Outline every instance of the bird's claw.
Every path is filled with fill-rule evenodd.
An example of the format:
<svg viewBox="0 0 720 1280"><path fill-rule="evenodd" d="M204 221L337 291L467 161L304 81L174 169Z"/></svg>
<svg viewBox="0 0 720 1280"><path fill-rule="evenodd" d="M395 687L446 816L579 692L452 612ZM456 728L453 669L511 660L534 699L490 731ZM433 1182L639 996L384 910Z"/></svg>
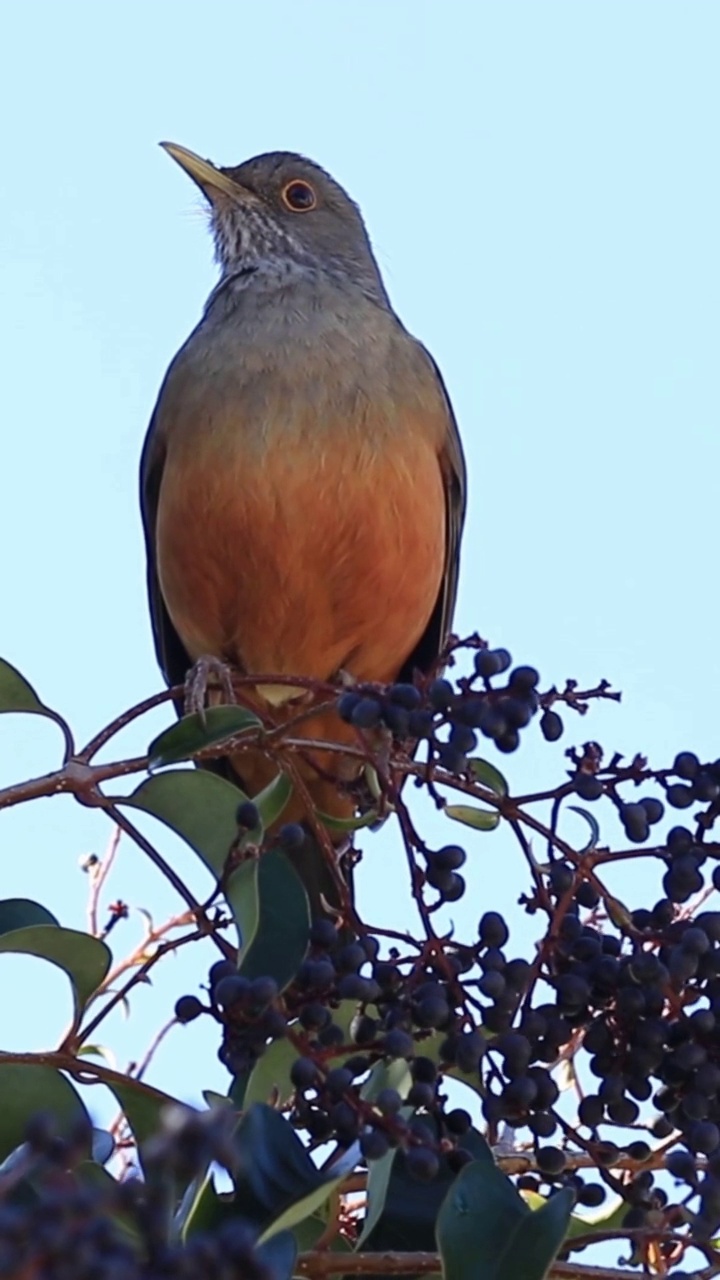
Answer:
<svg viewBox="0 0 720 1280"><path fill-rule="evenodd" d="M212 703L235 704L236 700L232 682L231 666L212 655L202 655L187 673L185 684L184 704L185 714L197 714L204 724L209 691L212 686L219 690L221 697L211 699Z"/></svg>

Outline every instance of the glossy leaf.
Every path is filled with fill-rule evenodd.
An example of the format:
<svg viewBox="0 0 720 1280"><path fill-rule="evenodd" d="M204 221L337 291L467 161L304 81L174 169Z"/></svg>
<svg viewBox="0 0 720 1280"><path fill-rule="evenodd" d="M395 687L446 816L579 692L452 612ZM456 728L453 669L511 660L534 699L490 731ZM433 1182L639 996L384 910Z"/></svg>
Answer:
<svg viewBox="0 0 720 1280"><path fill-rule="evenodd" d="M111 1157L115 1149L115 1140L112 1134L106 1130L93 1127L92 1133L92 1158L97 1164L104 1165Z"/></svg>
<svg viewBox="0 0 720 1280"><path fill-rule="evenodd" d="M239 965L240 972L250 978L269 975L273 977L282 991L295 975L307 949L310 924L310 910L307 895L301 880L287 856L278 850L270 850L256 862L259 917L254 936L248 947L243 949Z"/></svg>
<svg viewBox="0 0 720 1280"><path fill-rule="evenodd" d="M340 1001L337 1007L332 1010L332 1019L333 1023L341 1028L345 1034L345 1041L350 1040L350 1027L352 1022L358 1011L358 1004L357 1000L346 999Z"/></svg>
<svg viewBox="0 0 720 1280"><path fill-rule="evenodd" d="M288 1101L294 1090L290 1080L290 1070L293 1063L298 1056L298 1049L284 1037L274 1041L260 1058L251 1072L243 1098L243 1106L248 1107L255 1102L274 1104L274 1096L276 1093L278 1103L282 1104Z"/></svg>
<svg viewBox="0 0 720 1280"><path fill-rule="evenodd" d="M420 1182L408 1172L402 1148L394 1151L387 1184L383 1189L385 1171L379 1168L383 1161L371 1163L368 1190L368 1216L372 1215L373 1220L368 1229L362 1232L362 1247L375 1251L393 1250L436 1251L435 1225L441 1205L455 1176L444 1162L436 1178L428 1182ZM474 1156L487 1148L479 1132L471 1129L463 1138L463 1144ZM410 1112L406 1107L401 1114L407 1116Z"/></svg>
<svg viewBox="0 0 720 1280"><path fill-rule="evenodd" d="M190 769L158 774L144 781L123 803L151 814L166 824L188 843L219 881L223 876L230 850L237 835L236 810L244 794L231 783L207 771ZM243 879L236 883L239 868L229 876L224 886L224 894L237 923L247 908L241 897L245 887Z"/></svg>
<svg viewBox="0 0 720 1280"><path fill-rule="evenodd" d="M280 772L263 790L253 797L252 801L258 809L263 827L266 829L273 825L282 815L292 794L292 784L286 774Z"/></svg>
<svg viewBox="0 0 720 1280"><path fill-rule="evenodd" d="M356 818L350 818L344 819L336 818L316 809L316 815L319 820L328 831L340 834L353 832L371 826L379 820L376 810L371 810Z"/></svg>
<svg viewBox="0 0 720 1280"><path fill-rule="evenodd" d="M225 1094L221 1094L211 1089L202 1090L202 1096L208 1107L212 1109L232 1109L233 1106L232 1099Z"/></svg>
<svg viewBox="0 0 720 1280"><path fill-rule="evenodd" d="M216 878L221 878L226 865L229 850L237 834L236 813L238 805L244 797L242 792L230 782L208 771L188 769L157 775L144 781L123 803L150 813L170 827L192 847Z"/></svg>
<svg viewBox="0 0 720 1280"><path fill-rule="evenodd" d="M469 768L476 780L499 796L508 796L508 786L505 777L496 767L486 760L479 758L471 758L468 762Z"/></svg>
<svg viewBox="0 0 720 1280"><path fill-rule="evenodd" d="M54 924L37 924L7 932L0 936L0 952L32 955L49 961L65 971L71 981L76 1012L79 1013L106 976L111 962L111 953L104 942L84 932L63 928Z"/></svg>
<svg viewBox="0 0 720 1280"><path fill-rule="evenodd" d="M619 1229L627 1211L627 1204L620 1197L612 1197L596 1211L585 1210L582 1216L577 1213L571 1214L565 1238L569 1240L579 1236L585 1236L595 1231L610 1231Z"/></svg>
<svg viewBox="0 0 720 1280"><path fill-rule="evenodd" d="M203 715L196 713L185 716L155 738L148 748L149 768L153 770L190 759L204 749L221 743L230 738L262 727L262 721L252 712L240 706L223 705L207 708Z"/></svg>
<svg viewBox="0 0 720 1280"><path fill-rule="evenodd" d="M236 1203L241 1206L243 1215L269 1234L274 1234L272 1228L291 1207L320 1191L321 1187L330 1185L317 1169L288 1121L278 1112L266 1105L255 1103L245 1111L236 1133L238 1168L234 1178ZM304 1216L308 1216L314 1210L310 1209Z"/></svg>
<svg viewBox="0 0 720 1280"><path fill-rule="evenodd" d="M502 1257L512 1236L522 1219L531 1212L507 1177L495 1165L491 1152L487 1150L481 1157L463 1167L447 1194L439 1213L436 1226L437 1245L442 1258L444 1280L474 1280L481 1275L487 1280L500 1280Z"/></svg>
<svg viewBox="0 0 720 1280"><path fill-rule="evenodd" d="M265 1230L260 1239L262 1244L271 1239L281 1232L290 1230L295 1226L314 1214L322 1206L345 1179L347 1175L343 1173L339 1178L325 1180L305 1196L292 1202Z"/></svg>
<svg viewBox="0 0 720 1280"><path fill-rule="evenodd" d="M369 1162L368 1169L366 1211L361 1232L357 1242L357 1249L362 1250L379 1222L385 1208L397 1148L391 1148L378 1160ZM414 1108L406 1106L400 1109L400 1118L407 1119L413 1114Z"/></svg>
<svg viewBox="0 0 720 1280"><path fill-rule="evenodd" d="M174 1228L179 1238L184 1239L202 1233L211 1233L217 1230L222 1223L236 1216L232 1201L221 1199L216 1189L212 1173L206 1172L204 1176L194 1179L186 1189L174 1220Z"/></svg>
<svg viewBox="0 0 720 1280"><path fill-rule="evenodd" d="M114 1095L126 1119L138 1146L138 1152L141 1164L143 1160L143 1147L148 1140L157 1134L161 1126L161 1115L166 1108L181 1106L178 1100L148 1085L129 1076L118 1076L104 1082Z"/></svg>
<svg viewBox="0 0 720 1280"><path fill-rule="evenodd" d="M59 925L58 920L44 907L40 904L28 899L15 898L0 901L0 935L29 926L40 925Z"/></svg>
<svg viewBox="0 0 720 1280"><path fill-rule="evenodd" d="M404 1058L387 1061L381 1061L375 1064L361 1089L361 1097L368 1102L374 1102L381 1091L387 1088L395 1089L402 1099L406 1098L412 1086L412 1075L409 1064Z"/></svg>
<svg viewBox="0 0 720 1280"><path fill-rule="evenodd" d="M480 809L465 805L447 805L444 811L447 816L456 821L480 831L488 832L494 830L499 825L500 815L497 811Z"/></svg>
<svg viewBox="0 0 720 1280"><path fill-rule="evenodd" d="M565 1235L572 1205L572 1194L564 1189L535 1212L530 1210L511 1182L496 1166L489 1148L485 1145L477 1150L477 1158L462 1169L443 1202L436 1224L437 1245L442 1258L444 1280L475 1280L481 1274L485 1280L542 1280Z"/></svg>
<svg viewBox="0 0 720 1280"><path fill-rule="evenodd" d="M34 689L18 670L4 660L0 660L0 713L9 712L25 712L45 715L54 715L41 701Z"/></svg>
<svg viewBox="0 0 720 1280"><path fill-rule="evenodd" d="M265 1268L268 1280L292 1280L294 1273L298 1250L297 1243L292 1231L285 1231L266 1240L255 1248L254 1254L261 1266Z"/></svg>
<svg viewBox="0 0 720 1280"><path fill-rule="evenodd" d="M574 1200L573 1192L568 1188L561 1188L556 1194L548 1199L541 1209L529 1211L519 1223L514 1234L508 1242L496 1280L543 1280L556 1256L566 1234Z"/></svg>
<svg viewBox="0 0 720 1280"><path fill-rule="evenodd" d="M54 1068L33 1062L20 1064L0 1062L0 1097L3 1101L0 1107L0 1159L4 1159L24 1141L26 1123L37 1113L46 1112L53 1116L61 1132L67 1132L75 1122L82 1119L90 1126L90 1118L78 1092L66 1078Z"/></svg>

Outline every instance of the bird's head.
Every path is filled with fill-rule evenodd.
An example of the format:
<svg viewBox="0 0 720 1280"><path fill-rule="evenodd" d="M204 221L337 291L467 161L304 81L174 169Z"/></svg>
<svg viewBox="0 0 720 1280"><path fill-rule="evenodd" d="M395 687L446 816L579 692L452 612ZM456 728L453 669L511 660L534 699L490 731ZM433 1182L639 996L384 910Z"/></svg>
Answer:
<svg viewBox="0 0 720 1280"><path fill-rule="evenodd" d="M343 276L385 299L384 288L360 210L343 189L325 170L307 158L286 151L262 154L232 168L220 168L175 143L160 144L195 181L209 204L216 255L224 277L246 268L294 263L309 264Z"/></svg>

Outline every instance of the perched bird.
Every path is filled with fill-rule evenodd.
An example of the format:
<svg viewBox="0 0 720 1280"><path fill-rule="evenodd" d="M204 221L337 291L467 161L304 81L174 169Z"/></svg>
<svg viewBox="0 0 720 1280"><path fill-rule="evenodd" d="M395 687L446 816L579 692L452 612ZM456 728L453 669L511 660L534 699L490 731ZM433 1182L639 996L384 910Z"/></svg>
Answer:
<svg viewBox="0 0 720 1280"><path fill-rule="evenodd" d="M141 500L146 541L150 606L157 656L167 682L178 685L198 660L216 659L243 673L332 680L340 673L358 681L402 681L433 667L447 637L454 607L465 502L465 469L457 425L438 369L423 346L406 331L390 305L359 209L331 176L307 158L286 151L261 155L233 168L219 168L174 143L163 147L196 182L206 199L221 274L200 322L168 367L146 438L141 465ZM354 804L342 782L350 776L346 757L309 750L297 763L314 808L336 817L351 816ZM315 913L338 898L333 878L322 851L309 839L296 861ZM248 794L257 794L278 768L266 754L245 752L227 762ZM297 690L279 683L260 686L257 704L275 724L303 709ZM328 710L297 726L298 736L335 743L357 742L354 729ZM282 821L306 819L307 799L296 793Z"/></svg>

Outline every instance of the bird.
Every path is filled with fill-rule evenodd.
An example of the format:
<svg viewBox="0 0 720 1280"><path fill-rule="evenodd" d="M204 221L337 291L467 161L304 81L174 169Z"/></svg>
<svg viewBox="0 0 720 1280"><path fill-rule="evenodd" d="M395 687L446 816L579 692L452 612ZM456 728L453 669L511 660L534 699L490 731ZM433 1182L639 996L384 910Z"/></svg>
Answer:
<svg viewBox="0 0 720 1280"><path fill-rule="evenodd" d="M196 664L217 663L247 676L271 674L280 678L255 689L256 704L271 725L283 724L308 702L286 678L387 684L433 673L448 638L455 604L466 499L466 468L456 419L438 365L393 311L359 207L327 171L302 155L281 151L261 154L234 167L219 167L177 143L160 144L201 189L220 272L198 323L167 369L143 446L140 483L150 613L157 658L168 686L182 684ZM338 879L313 834L307 806L331 818L352 818L355 804L346 781L358 771L348 757L311 750L295 758L302 782L280 820L305 826L305 846L293 856L315 916L339 912ZM277 763L258 748L212 764L253 796L277 774ZM357 745L357 731L341 719L326 697L322 708L293 731L314 742ZM432 246L421 268L429 281L434 268Z"/></svg>

